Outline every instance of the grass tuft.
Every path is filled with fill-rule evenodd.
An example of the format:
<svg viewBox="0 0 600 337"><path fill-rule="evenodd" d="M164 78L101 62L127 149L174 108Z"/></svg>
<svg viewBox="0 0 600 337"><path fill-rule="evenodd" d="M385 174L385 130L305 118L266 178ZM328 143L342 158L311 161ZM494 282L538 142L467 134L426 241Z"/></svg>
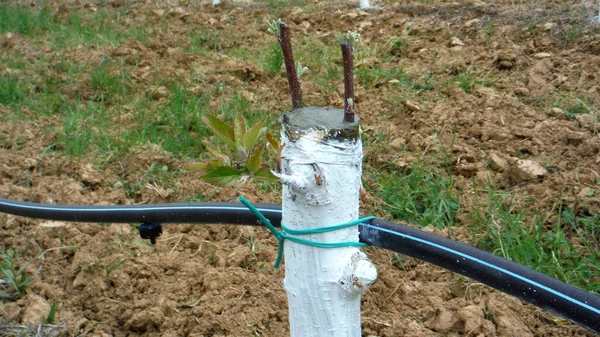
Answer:
<svg viewBox="0 0 600 337"><path fill-rule="evenodd" d="M498 191L493 186L489 186L482 192L486 194L485 202L475 206L470 215L475 236L480 238L476 242L479 248L490 251L503 257L594 293L600 294L600 231L598 227L600 216L576 216L571 210L558 208L543 216L520 210L512 195Z"/></svg>
<svg viewBox="0 0 600 337"><path fill-rule="evenodd" d="M34 278L25 274L25 269L30 262L26 263L19 268L17 265L17 260L21 257L21 253L16 253L14 250L10 249L7 251L1 251L0 254L2 261L0 261L0 269L4 275L0 280L0 288L5 288L0 291L0 298L9 299L17 299L24 295L27 286Z"/></svg>
<svg viewBox="0 0 600 337"><path fill-rule="evenodd" d="M9 106L21 103L27 95L26 91L23 87L23 85L19 78L15 76L0 76L0 104L4 105Z"/></svg>
<svg viewBox="0 0 600 337"><path fill-rule="evenodd" d="M415 162L410 169L383 173L377 177L378 190L375 194L386 203L381 207L395 219L408 222L423 227L431 225L440 228L452 226L459 209L459 202L454 190L455 180L432 167L427 167L421 163Z"/></svg>
<svg viewBox="0 0 600 337"><path fill-rule="evenodd" d="M275 76L280 74L282 66L284 61L283 54L280 47L278 42L275 41L267 48L261 58L262 58L261 66L264 71L271 76Z"/></svg>

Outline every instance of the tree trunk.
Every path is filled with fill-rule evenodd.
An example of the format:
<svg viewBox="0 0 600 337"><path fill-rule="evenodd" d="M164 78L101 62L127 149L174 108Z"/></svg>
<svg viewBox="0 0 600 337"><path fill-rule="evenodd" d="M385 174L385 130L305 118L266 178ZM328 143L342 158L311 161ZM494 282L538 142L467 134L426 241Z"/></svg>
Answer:
<svg viewBox="0 0 600 337"><path fill-rule="evenodd" d="M361 184L362 148L359 132L359 119L356 115L353 123L345 122L343 110L312 107L292 110L282 117L282 141L285 145L282 155L283 209L282 221L289 229L298 230L329 226L356 220L359 215L359 192ZM360 304L361 294L375 281L377 273L373 265L357 247L319 248L285 240L285 275L284 286L287 292L290 312L290 326L291 336L361 336ZM358 242L358 227L355 226L331 232L307 235L301 238L321 242Z"/></svg>

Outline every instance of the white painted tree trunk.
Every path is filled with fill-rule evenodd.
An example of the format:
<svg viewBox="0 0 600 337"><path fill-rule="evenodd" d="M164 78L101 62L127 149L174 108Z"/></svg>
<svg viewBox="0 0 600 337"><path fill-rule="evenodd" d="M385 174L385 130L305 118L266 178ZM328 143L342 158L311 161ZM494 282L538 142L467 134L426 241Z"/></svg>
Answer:
<svg viewBox="0 0 600 337"><path fill-rule="evenodd" d="M219 4L222 2L219 0L212 0L213 7L214 6Z"/></svg>
<svg viewBox="0 0 600 337"><path fill-rule="evenodd" d="M360 0L359 5L361 9L370 8L369 0Z"/></svg>
<svg viewBox="0 0 600 337"><path fill-rule="evenodd" d="M282 120L282 140L285 145L282 155L283 183L283 223L291 229L308 229L339 224L357 219L359 215L359 190L361 185L362 147L358 130L358 116L356 123L342 123L344 111L335 109L303 108L286 113ZM285 275L284 286L287 292L290 312L290 329L292 337L325 336L361 336L360 303L361 296L375 280L377 275L375 267L357 247L329 248L318 248L285 240ZM358 241L358 226L332 232L301 236L305 239L322 242ZM304 122L314 120L312 127Z"/></svg>

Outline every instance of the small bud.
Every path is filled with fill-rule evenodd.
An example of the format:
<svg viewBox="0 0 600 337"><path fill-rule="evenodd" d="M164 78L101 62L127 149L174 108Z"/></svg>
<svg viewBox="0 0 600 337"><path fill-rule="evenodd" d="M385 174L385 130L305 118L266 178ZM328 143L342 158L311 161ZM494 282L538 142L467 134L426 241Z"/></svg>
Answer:
<svg viewBox="0 0 600 337"><path fill-rule="evenodd" d="M307 67L303 67L299 61L296 61L295 65L296 71L299 80L301 77L308 69Z"/></svg>
<svg viewBox="0 0 600 337"><path fill-rule="evenodd" d="M281 19L276 20L272 21L268 21L266 18L265 21L266 22L268 27L267 30L268 32L273 34L278 35L280 34L280 29Z"/></svg>
<svg viewBox="0 0 600 337"><path fill-rule="evenodd" d="M351 45L354 46L356 45L360 37L360 35L358 32L354 31L348 31L346 36Z"/></svg>

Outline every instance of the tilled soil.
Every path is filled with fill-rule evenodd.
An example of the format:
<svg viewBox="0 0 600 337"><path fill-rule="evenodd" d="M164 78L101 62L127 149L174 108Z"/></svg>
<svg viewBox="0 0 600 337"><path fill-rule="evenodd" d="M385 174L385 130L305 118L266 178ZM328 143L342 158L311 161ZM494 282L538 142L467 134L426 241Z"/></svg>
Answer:
<svg viewBox="0 0 600 337"><path fill-rule="evenodd" d="M337 34L358 29L363 45L387 43L392 37L405 36L410 42L405 49L389 51L394 57L383 59L375 55L357 60L357 67L398 67L424 84L428 77L442 81L477 68L476 85L466 89L451 81L433 91L408 92L397 80L378 80L367 87L365 80L357 77L356 102L366 136L383 137L365 148L365 165L368 170L405 168L418 158L451 149L451 168L464 209L457 219L466 223L468 206L476 201L475 187L491 183L524 198L524 208L547 210L560 203L580 215L597 214L600 208L597 183L600 176L600 138L597 117L590 113L568 116L563 110L544 103L572 94L595 103L599 92L600 43L587 17L574 15L587 4L579 1L565 9L565 3L555 2L534 9L508 1L491 4L478 1L433 4L388 2L368 11L358 11L343 2L317 2L284 10L280 17L291 25L295 44L305 34L316 36L324 43L335 45ZM286 294L281 284L283 271L272 268L278 242L263 228L216 225L168 225L155 247L142 241L133 225L62 223L0 214L0 247L24 248L23 261L32 259L26 270L35 277L23 298L0 305L0 316L9 322L39 323L55 301L58 308L55 322L63 322L65 335L126 336L281 336L289 335ZM31 121L11 119L12 108L0 105L0 196L33 202L91 205L179 202L184 196L199 195L210 201L231 201L240 193L253 202L281 202L277 191L264 191L251 184L239 188L215 188L199 180L197 173L183 171L169 187L151 183L143 173L154 164L177 170L186 161L153 144L131 147L125 159L109 163L101 171L91 157L71 158L59 151L46 151L58 138L59 116L39 117L30 110ZM214 8L208 4L174 5L152 2L122 3L115 1L84 5L78 3L54 4L57 13L127 6L131 26L144 19L157 26L168 20L168 32L143 43L132 38L118 46L61 50L70 59L97 63L105 55L121 60L133 75L133 89L158 95L156 84L170 77L189 85L191 91L218 83L234 83L243 87L242 95L279 113L289 108L286 77L268 75L255 63L216 52L208 56L189 53L188 32L204 27L231 32L230 38L219 40L223 49L272 38L255 19L270 16L266 5L230 2ZM519 300L442 269L385 251L369 248L365 250L378 267L379 279L362 299L363 336L590 336L594 334ZM0 41L1 55L27 50L31 63L52 49L19 36L4 34ZM343 101L343 83L326 95L308 77L303 84L304 100L312 105L339 107ZM362 194L363 212L385 216L372 194ZM64 89L63 95L91 99L90 83ZM122 180L147 182L146 187L131 194L122 186ZM189 77L195 66L206 70L199 84ZM136 113L123 112L121 124L125 128ZM579 26L579 34L570 40L567 33ZM469 242L469 235L458 230L459 238ZM219 105L217 97L209 104Z"/></svg>

